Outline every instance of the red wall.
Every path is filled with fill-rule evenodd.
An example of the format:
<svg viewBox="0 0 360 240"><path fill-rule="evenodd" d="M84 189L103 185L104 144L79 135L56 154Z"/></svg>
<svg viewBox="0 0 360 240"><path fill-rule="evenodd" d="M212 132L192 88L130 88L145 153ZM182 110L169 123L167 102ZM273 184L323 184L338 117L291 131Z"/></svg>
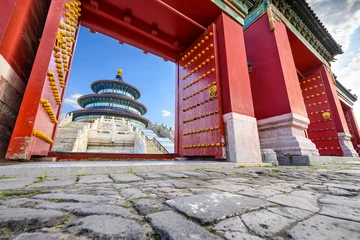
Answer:
<svg viewBox="0 0 360 240"><path fill-rule="evenodd" d="M242 26L223 13L216 24L218 35L219 58L221 82L221 86L223 106L223 113L225 114L230 112L234 112L254 117L254 113L250 82L248 71L245 47L243 31Z"/></svg>
<svg viewBox="0 0 360 240"><path fill-rule="evenodd" d="M307 116L303 101L292 53L285 25L281 23L275 22L276 30L271 32L268 20L268 16L265 14L254 23L244 32L247 57L253 64L253 71L250 78L252 94L254 103L255 115L257 119L263 119L292 112L303 116Z"/></svg>
<svg viewBox="0 0 360 240"><path fill-rule="evenodd" d="M1 0L1 4L0 36L0 54L10 66L8 70L5 63L0 70L0 137L0 159L3 158L6 152L22 100L25 87L29 77L37 50L50 3L50 0ZM6 68L6 73L2 73L1 70Z"/></svg>

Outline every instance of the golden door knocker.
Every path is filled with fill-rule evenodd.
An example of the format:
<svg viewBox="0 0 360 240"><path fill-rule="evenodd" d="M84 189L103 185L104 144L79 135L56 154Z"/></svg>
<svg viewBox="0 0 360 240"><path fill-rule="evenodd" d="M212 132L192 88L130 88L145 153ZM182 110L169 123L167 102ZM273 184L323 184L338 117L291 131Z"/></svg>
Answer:
<svg viewBox="0 0 360 240"><path fill-rule="evenodd" d="M324 119L329 119L331 115L330 112L324 112L322 115Z"/></svg>
<svg viewBox="0 0 360 240"><path fill-rule="evenodd" d="M215 97L217 92L217 87L215 86L211 86L209 89L209 96L211 97Z"/></svg>

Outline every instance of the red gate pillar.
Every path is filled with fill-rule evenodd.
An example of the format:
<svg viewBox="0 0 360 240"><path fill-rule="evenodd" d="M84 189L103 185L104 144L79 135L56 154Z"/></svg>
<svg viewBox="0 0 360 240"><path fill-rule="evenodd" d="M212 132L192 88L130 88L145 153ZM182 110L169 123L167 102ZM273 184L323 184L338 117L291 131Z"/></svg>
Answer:
<svg viewBox="0 0 360 240"><path fill-rule="evenodd" d="M343 156L352 157L359 157L355 150L351 141L351 135L348 127L346 121L344 113L342 109L340 101L338 96L336 90L335 82L332 75L325 66L322 66L320 71L323 77L323 80L326 93L327 94L331 112L332 117L335 123L335 125L338 135L339 142L341 147L343 151Z"/></svg>
<svg viewBox="0 0 360 240"><path fill-rule="evenodd" d="M352 139L354 147L357 151L358 154L360 154L360 130L357 123L353 109L349 107L350 108L345 109L343 108L345 114L348 118L348 126L351 127L352 133Z"/></svg>
<svg viewBox="0 0 360 240"><path fill-rule="evenodd" d="M222 103L223 109L227 149L227 157L228 161L249 164L257 164L261 163L261 155L257 125L254 115L253 105L246 56L242 26L237 23L225 14L222 14L217 24L219 61L220 69Z"/></svg>
<svg viewBox="0 0 360 240"><path fill-rule="evenodd" d="M314 144L306 137L305 132L310 122L307 115L296 69L286 28L284 24L280 22L275 22L275 30L271 32L267 14L265 14L244 31L247 56L248 60L252 62L253 71L251 75L251 88L253 96L255 115L258 121L258 125L260 138L260 144L262 149L272 149L279 155L311 156L319 154Z"/></svg>

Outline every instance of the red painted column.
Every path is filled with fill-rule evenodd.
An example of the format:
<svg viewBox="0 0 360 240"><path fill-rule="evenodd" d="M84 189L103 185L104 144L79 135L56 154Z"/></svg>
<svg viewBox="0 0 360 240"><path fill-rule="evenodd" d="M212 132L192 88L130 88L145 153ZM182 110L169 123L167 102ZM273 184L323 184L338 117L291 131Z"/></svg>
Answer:
<svg viewBox="0 0 360 240"><path fill-rule="evenodd" d="M16 5L16 0L3 0L1 1L0 16L1 16L0 21L0 45L5 34L7 28Z"/></svg>
<svg viewBox="0 0 360 240"><path fill-rule="evenodd" d="M46 129L47 136L51 136L53 131L52 124L49 124L49 119L46 113L42 109L40 102L45 86L48 86L47 79L47 73L50 61L53 56L53 52L60 21L63 14L62 10L66 0L52 0L39 46L34 63L26 89L14 129L6 156L6 158L13 159L29 159L32 153L36 151L36 155L41 155L46 156L50 148L50 145L41 140L34 137L33 132L35 125L42 126ZM40 115L40 118L38 115L38 111Z"/></svg>
<svg viewBox="0 0 360 240"><path fill-rule="evenodd" d="M253 104L249 77L247 63L243 32L242 26L226 15L222 14L216 24L218 40L218 49L221 84L221 91L223 111L223 115L225 127L227 150L227 161L256 164L261 162L261 156L257 126L254 114Z"/></svg>
<svg viewBox="0 0 360 240"><path fill-rule="evenodd" d="M349 118L349 122L351 126L353 134L355 145L356 143L356 149L359 155L360 153L360 129L357 122L354 112L352 108L348 108L346 111L346 115L347 114Z"/></svg>
<svg viewBox="0 0 360 240"><path fill-rule="evenodd" d="M336 90L335 82L333 78L332 73L323 65L320 70L322 75L325 89L328 99L330 107L332 117L335 123L335 125L338 135L338 137L344 156L354 157L358 156L351 142L351 135L348 127L346 121L344 113L338 96Z"/></svg>
<svg viewBox="0 0 360 240"><path fill-rule="evenodd" d="M279 155L319 155L315 146L305 135L305 131L310 123L306 111L300 87L294 60L285 24L279 22L275 22L275 30L271 32L267 13L266 13L245 30L245 43L248 60L252 62L253 70L250 81L254 104L255 116L257 118L260 136L261 149L272 149Z"/></svg>

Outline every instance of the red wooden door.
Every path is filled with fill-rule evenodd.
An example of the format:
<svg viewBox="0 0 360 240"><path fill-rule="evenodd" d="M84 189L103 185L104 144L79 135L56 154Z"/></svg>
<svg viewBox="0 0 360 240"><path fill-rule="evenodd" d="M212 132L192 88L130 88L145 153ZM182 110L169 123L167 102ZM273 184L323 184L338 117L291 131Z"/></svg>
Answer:
<svg viewBox="0 0 360 240"><path fill-rule="evenodd" d="M310 122L308 129L308 136L311 140L316 146L319 151L320 155L331 155L342 156L343 154L338 138L337 132L330 108L327 95L324 86L321 74L320 72L316 72L299 81L300 82L302 91L308 115Z"/></svg>
<svg viewBox="0 0 360 240"><path fill-rule="evenodd" d="M69 69L76 40L77 30L79 25L78 18L80 16L81 4L79 0L52 0L48 13L42 36L29 80L26 89L16 123L7 152L6 158L13 159L30 159L31 155L47 156L53 142L56 129L57 121L60 115L62 102L69 73Z"/></svg>
<svg viewBox="0 0 360 240"><path fill-rule="evenodd" d="M219 69L217 52L216 29L213 23L203 35L198 38L181 56L178 64L179 72L179 98L178 102L179 112L178 120L179 124L179 142L179 156L212 156L221 159L226 159L226 153L221 103Z"/></svg>

